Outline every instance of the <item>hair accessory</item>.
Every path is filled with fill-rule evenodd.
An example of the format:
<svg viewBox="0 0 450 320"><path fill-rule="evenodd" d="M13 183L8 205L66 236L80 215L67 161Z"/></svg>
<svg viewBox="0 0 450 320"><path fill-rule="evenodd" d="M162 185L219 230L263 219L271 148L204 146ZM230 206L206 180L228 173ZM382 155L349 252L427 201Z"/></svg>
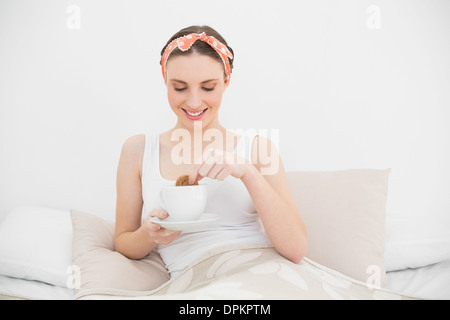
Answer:
<svg viewBox="0 0 450 320"><path fill-rule="evenodd" d="M169 56L175 48L179 48L182 52L189 50L195 42L199 40L209 44L219 55L224 63L226 76L225 83L227 83L230 81L231 73L231 69L228 58L233 59L233 55L228 48L214 37L212 36L207 36L204 32L200 34L193 33L176 39L169 44L163 54L161 63L164 80L166 80L165 69L167 60Z"/></svg>

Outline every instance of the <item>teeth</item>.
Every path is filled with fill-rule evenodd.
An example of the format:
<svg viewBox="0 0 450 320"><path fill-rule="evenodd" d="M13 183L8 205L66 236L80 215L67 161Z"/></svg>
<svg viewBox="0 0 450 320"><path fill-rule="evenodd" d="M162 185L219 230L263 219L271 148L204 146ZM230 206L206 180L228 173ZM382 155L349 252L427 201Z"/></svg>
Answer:
<svg viewBox="0 0 450 320"><path fill-rule="evenodd" d="M202 114L204 110L201 111L196 113L192 113L186 110L187 113L191 116L197 116L201 114L201 112Z"/></svg>

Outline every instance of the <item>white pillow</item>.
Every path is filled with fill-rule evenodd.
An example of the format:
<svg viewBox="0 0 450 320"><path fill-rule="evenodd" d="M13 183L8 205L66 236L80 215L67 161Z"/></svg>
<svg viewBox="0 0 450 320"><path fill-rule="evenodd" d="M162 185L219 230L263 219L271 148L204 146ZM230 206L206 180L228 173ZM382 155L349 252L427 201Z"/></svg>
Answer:
<svg viewBox="0 0 450 320"><path fill-rule="evenodd" d="M69 276L70 266L72 262L72 224L69 210L60 210L41 207L23 206L12 210L0 224L0 275L31 280L36 280L59 286L66 287L66 283Z"/></svg>
<svg viewBox="0 0 450 320"><path fill-rule="evenodd" d="M422 267L450 259L450 226L428 219L417 217L411 217L396 215L387 215L386 220L386 239L385 254L386 270L391 271Z"/></svg>

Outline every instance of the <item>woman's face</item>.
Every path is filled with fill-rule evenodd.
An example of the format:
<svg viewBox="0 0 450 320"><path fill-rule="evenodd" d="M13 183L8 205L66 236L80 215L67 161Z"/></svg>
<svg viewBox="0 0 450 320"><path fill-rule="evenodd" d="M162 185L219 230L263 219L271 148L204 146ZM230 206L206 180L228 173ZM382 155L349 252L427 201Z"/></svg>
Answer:
<svg viewBox="0 0 450 320"><path fill-rule="evenodd" d="M196 53L188 55L172 57L167 63L166 72L168 96L169 103L173 111L178 117L178 126L193 130L195 121L202 121L202 128L212 127L218 125L218 111L220 107L223 94L226 88L224 77L224 69L223 64L208 56Z"/></svg>

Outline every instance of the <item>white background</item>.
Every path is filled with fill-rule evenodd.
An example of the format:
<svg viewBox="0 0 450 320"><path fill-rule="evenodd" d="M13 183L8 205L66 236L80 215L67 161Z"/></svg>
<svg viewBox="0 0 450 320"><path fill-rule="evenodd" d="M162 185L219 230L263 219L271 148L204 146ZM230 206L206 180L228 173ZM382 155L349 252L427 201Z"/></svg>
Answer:
<svg viewBox="0 0 450 320"><path fill-rule="evenodd" d="M344 1L253 0L201 1L166 0L162 1L60 0L0 0L0 218L17 205L39 205L64 209L73 208L113 218L115 213L115 177L121 146L130 135L152 131L162 132L174 125L176 120L169 108L159 63L161 49L169 38L181 28L195 24L207 24L219 31L235 51L235 68L221 108L221 123L232 129L279 129L279 149L287 170L332 170L366 168L391 168L388 214L426 217L444 223L450 223L450 1L423 0L381 1L348 0Z"/></svg>

